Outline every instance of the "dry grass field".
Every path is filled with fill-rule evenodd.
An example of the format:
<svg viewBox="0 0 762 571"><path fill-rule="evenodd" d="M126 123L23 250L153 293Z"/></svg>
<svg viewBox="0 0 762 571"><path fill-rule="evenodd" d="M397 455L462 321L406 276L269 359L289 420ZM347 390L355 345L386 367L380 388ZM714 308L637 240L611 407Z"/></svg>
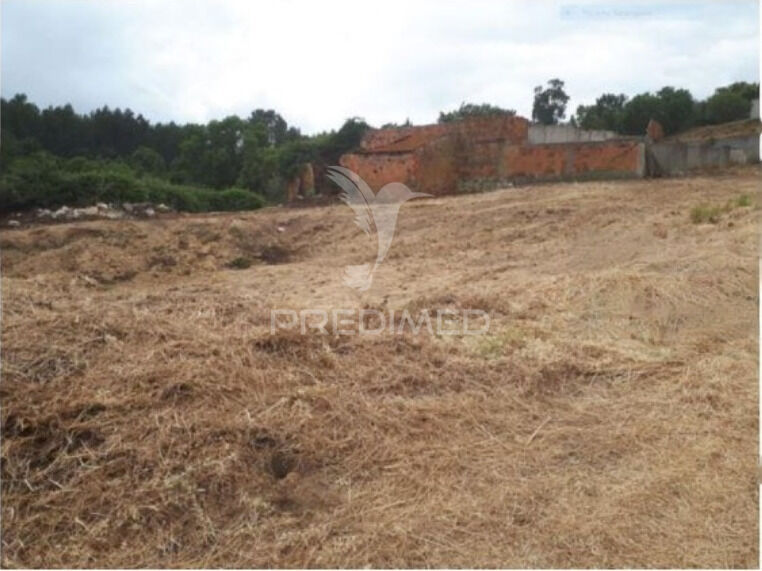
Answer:
<svg viewBox="0 0 762 571"><path fill-rule="evenodd" d="M309 208L272 208L252 213L182 216L142 221L97 221L2 230L2 562L3 566L412 567L758 567L758 402L757 365L759 169L750 169L683 179L538 185L465 196L418 200L402 206L394 244L370 291L358 293L341 284L343 266L371 261L375 253L344 205ZM492 316L486 336L402 335L342 336L269 331L271 308L361 308L482 308Z"/></svg>

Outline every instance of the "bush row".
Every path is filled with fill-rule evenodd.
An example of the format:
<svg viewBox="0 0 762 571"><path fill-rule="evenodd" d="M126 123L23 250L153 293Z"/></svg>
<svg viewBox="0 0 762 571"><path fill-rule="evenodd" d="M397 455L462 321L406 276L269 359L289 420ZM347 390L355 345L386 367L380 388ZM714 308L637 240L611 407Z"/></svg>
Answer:
<svg viewBox="0 0 762 571"><path fill-rule="evenodd" d="M100 202L114 203L135 202L164 203L178 210L191 212L249 210L262 207L266 202L263 197L251 191L240 189L219 190L174 184L162 179L137 173L127 165L118 161L89 160L84 158L63 159L41 152L13 160L8 169L4 164L0 184L0 211L10 211L37 208L56 208L64 205L80 207Z"/></svg>

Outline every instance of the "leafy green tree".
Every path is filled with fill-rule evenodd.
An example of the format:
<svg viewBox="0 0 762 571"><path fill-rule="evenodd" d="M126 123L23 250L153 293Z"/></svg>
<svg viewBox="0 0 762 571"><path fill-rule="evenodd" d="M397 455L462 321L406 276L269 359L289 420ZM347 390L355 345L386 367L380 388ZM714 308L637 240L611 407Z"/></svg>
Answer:
<svg viewBox="0 0 762 571"><path fill-rule="evenodd" d="M206 142L208 148L205 153L205 163L211 170L211 181L209 185L216 188L226 188L234 185L240 170L243 145L243 139L244 123L238 116L230 116L220 121L211 121L207 126L208 138Z"/></svg>
<svg viewBox="0 0 762 571"><path fill-rule="evenodd" d="M471 117L492 116L497 115L508 116L512 116L516 114L515 110L502 108L488 103L476 104L467 103L463 102L457 110L446 112L440 112L438 120L438 123L448 123L465 119Z"/></svg>
<svg viewBox="0 0 762 571"><path fill-rule="evenodd" d="M702 122L710 124L716 124L749 118L751 102L759 97L759 83L736 82L730 85L716 89L713 95L708 98L700 110Z"/></svg>
<svg viewBox="0 0 762 571"><path fill-rule="evenodd" d="M707 124L718 124L748 118L750 106L749 102L738 93L728 92L717 92L707 100L704 107L704 119Z"/></svg>
<svg viewBox="0 0 762 571"><path fill-rule="evenodd" d="M718 88L715 92L715 94L724 93L733 93L739 95L749 103L755 99L759 99L759 83L736 82L727 86Z"/></svg>
<svg viewBox="0 0 762 571"><path fill-rule="evenodd" d="M130 160L130 165L137 171L143 173L147 173L155 175L162 175L166 169L166 165L164 159L161 154L149 147L145 146L139 146L132 154Z"/></svg>
<svg viewBox="0 0 762 571"><path fill-rule="evenodd" d="M549 125L558 124L565 116L566 106L569 98L564 89L564 82L556 78L548 81L546 89L541 86L534 87L534 98L532 114L532 119L537 122L542 124Z"/></svg>
<svg viewBox="0 0 762 571"><path fill-rule="evenodd" d="M140 115L135 115L129 108L123 111L119 108L112 110L105 106L103 108L97 109L87 117L83 117L83 123L79 136L82 140L81 148L89 149L94 156L116 157L127 157L145 141L151 125Z"/></svg>
<svg viewBox="0 0 762 571"><path fill-rule="evenodd" d="M2 118L2 134L11 133L19 140L27 138L35 138L39 139L40 129L40 112L37 106L28 102L26 94L17 94L9 100L3 98L0 107L0 115Z"/></svg>
<svg viewBox="0 0 762 571"><path fill-rule="evenodd" d="M609 130L617 132L621 131L624 107L628 97L624 94L617 95L610 93L606 93L597 98L594 105L586 106L582 105L578 106L575 119L575 124L584 129L594 129Z"/></svg>
<svg viewBox="0 0 762 571"><path fill-rule="evenodd" d="M242 164L237 183L241 187L257 191L261 191L267 187L270 180L277 172L278 151L272 144L271 134L264 123L255 123L245 129L243 141Z"/></svg>
<svg viewBox="0 0 762 571"><path fill-rule="evenodd" d="M650 119L655 119L661 123L666 134L673 134L693 126L696 122L696 106L692 96L688 90L669 87L664 87L655 94L649 93L638 94L625 104L622 119L622 132L631 135L644 135Z"/></svg>
<svg viewBox="0 0 762 571"><path fill-rule="evenodd" d="M188 125L185 130L183 138L180 142L177 157L172 161L170 178L173 183L187 184L193 181L204 186L208 179L203 164L206 147L206 127L201 125Z"/></svg>
<svg viewBox="0 0 762 571"><path fill-rule="evenodd" d="M283 117L273 110L269 110L257 109L251 113L247 121L250 126L261 126L265 129L266 135L266 143L270 146L278 146L288 141L296 139L300 137L299 129L289 128L287 123Z"/></svg>
<svg viewBox="0 0 762 571"><path fill-rule="evenodd" d="M164 124L160 123L153 125L147 134L143 144L158 151L163 157L165 164L169 165L178 157L180 144L188 132L192 129L193 125L188 125L180 126L173 122Z"/></svg>
<svg viewBox="0 0 762 571"><path fill-rule="evenodd" d="M59 107L48 107L41 112L39 139L45 149L57 155L64 156L72 156L86 152L87 140L84 134L82 117L76 114L70 104Z"/></svg>
<svg viewBox="0 0 762 571"><path fill-rule="evenodd" d="M690 92L686 89L678 89L671 87L664 87L656 93L660 103L659 116L656 118L661 122L666 134L676 133L691 127L695 124L694 109L694 100Z"/></svg>
<svg viewBox="0 0 762 571"><path fill-rule="evenodd" d="M173 164L173 180L186 184L193 183L220 189L232 186L237 180L242 162L244 122L238 116L230 116L220 121L212 121L206 126L194 126L180 144L180 154Z"/></svg>
<svg viewBox="0 0 762 571"><path fill-rule="evenodd" d="M635 96L625 105L622 117L622 133L630 135L644 135L649 120L653 118L661 121L661 106L658 97L650 93L644 93Z"/></svg>
<svg viewBox="0 0 762 571"><path fill-rule="evenodd" d="M322 146L318 144L318 153L324 162L332 164L337 164L341 155L358 147L363 137L370 127L361 117L353 117L346 120L339 130L329 136Z"/></svg>

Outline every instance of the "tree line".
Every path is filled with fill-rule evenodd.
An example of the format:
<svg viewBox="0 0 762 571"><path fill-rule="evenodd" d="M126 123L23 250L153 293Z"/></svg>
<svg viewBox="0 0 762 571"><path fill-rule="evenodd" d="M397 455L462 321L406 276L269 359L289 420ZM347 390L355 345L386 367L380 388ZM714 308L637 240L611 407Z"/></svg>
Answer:
<svg viewBox="0 0 762 571"><path fill-rule="evenodd" d="M235 199L229 208L237 208L242 204L255 207L267 201L277 202L283 199L286 185L304 163L336 164L340 155L358 145L368 126L361 118L350 118L337 130L306 137L274 110L258 109L245 118L232 116L202 124L153 123L130 110L101 108L87 114L77 114L70 104L40 109L21 93L1 102L0 161L3 173L0 177L0 210L92 202L91 195L105 201L150 200L168 192L167 201L180 209L203 210L219 204L219 195L209 191L224 191ZM202 197L218 198L210 202Z"/></svg>
<svg viewBox="0 0 762 571"><path fill-rule="evenodd" d="M752 100L759 98L759 83L737 82L716 89L706 100L696 100L688 89L666 86L655 92L645 92L629 98L625 94L603 93L592 105L579 105L567 123L586 129L610 130L625 135L643 135L650 120L655 119L661 123L666 134L673 134L692 127L724 123L749 118ZM535 86L532 111L532 120L537 123L549 125L565 123L568 102L570 98L565 89L565 82L556 78L548 81L546 85ZM497 115L516 115L515 110L503 108L486 103L481 104L463 103L457 110L439 113L439 123L447 123L474 116Z"/></svg>
<svg viewBox="0 0 762 571"><path fill-rule="evenodd" d="M598 129L609 130L626 135L643 135L650 119L658 120L662 125L666 134L673 134L692 127L724 123L749 118L752 101L759 98L759 83L736 82L726 86L717 88L713 94L704 100L696 100L687 89L666 86L655 92L645 92L629 98L626 94L603 93L592 105L580 105L568 122L585 129ZM569 98L564 89L564 82L558 79L549 80L547 87L536 86L533 110L533 120L545 124L557 124L565 118L566 106Z"/></svg>
<svg viewBox="0 0 762 571"><path fill-rule="evenodd" d="M86 114L76 113L70 104L42 109L20 94L1 100L0 161L0 211L40 207L91 204L99 200L108 202L143 201L166 202L181 210L217 210L250 208L284 200L286 185L306 161L314 164L319 172L326 166L338 163L340 155L357 147L369 126L362 118L348 118L339 129L306 137L273 109L255 109L245 119L235 115L201 124L152 123L134 111L103 107ZM624 94L604 93L592 105L580 105L567 122L586 129L605 129L628 135L643 135L651 117L660 121L668 135L695 126L727 122L748 117L752 99L758 98L758 83L737 82L717 89L707 100L696 100L687 89L669 87L628 97ZM532 120L544 124L565 123L568 98L563 80L553 79L534 89ZM515 115L515 111L487 103L480 104L464 103L457 109L440 113L438 122L447 123L474 116Z"/></svg>

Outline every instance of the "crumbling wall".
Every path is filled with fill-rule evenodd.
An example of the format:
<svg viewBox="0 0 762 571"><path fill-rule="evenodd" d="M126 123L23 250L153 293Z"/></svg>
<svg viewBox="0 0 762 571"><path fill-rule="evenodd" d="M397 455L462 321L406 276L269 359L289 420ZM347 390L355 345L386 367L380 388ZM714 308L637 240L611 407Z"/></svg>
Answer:
<svg viewBox="0 0 762 571"><path fill-rule="evenodd" d="M568 158L568 151L565 145L527 145L525 146L515 146L506 148L501 158L504 170L508 176L522 178L546 178L561 177L564 173Z"/></svg>
<svg viewBox="0 0 762 571"><path fill-rule="evenodd" d="M445 136L452 136L461 137L469 142L480 142L500 140L518 144L526 141L529 126L529 122L525 118L514 116L489 116L485 117L474 117L456 122L421 126L399 127L370 130L364 137L360 145L360 152L379 152L384 153L412 151Z"/></svg>
<svg viewBox="0 0 762 571"><path fill-rule="evenodd" d="M361 141L360 148L361 152L410 152L433 140L446 134L452 130L449 124L437 124L424 126L408 127L400 127L381 129L375 129L368 131Z"/></svg>
<svg viewBox="0 0 762 571"><path fill-rule="evenodd" d="M299 172L286 183L286 197L289 202L293 201L298 197L305 197L315 195L315 176L312 163L306 163L300 166Z"/></svg>
<svg viewBox="0 0 762 571"><path fill-rule="evenodd" d="M504 159L507 149L519 148L527 142L529 122L521 117L509 116L498 118L477 118L462 122L458 127L457 136L458 144L457 163L456 167L458 178L456 186L457 192L469 192L485 190L510 183Z"/></svg>
<svg viewBox="0 0 762 571"><path fill-rule="evenodd" d="M524 118L516 116L487 116L485 117L476 117L452 123L452 133L462 138L464 145L491 142L499 142L511 144L521 144L526 142L528 137L529 121Z"/></svg>
<svg viewBox="0 0 762 571"><path fill-rule="evenodd" d="M300 191L303 196L310 196L314 194L315 190L315 179L313 167L311 163L305 163L302 167L299 174L299 185Z"/></svg>
<svg viewBox="0 0 762 571"><path fill-rule="evenodd" d="M356 173L368 183L375 192L390 182L402 182L414 190L437 195L488 189L506 185L515 180L546 180L567 178L620 177L637 177L645 174L645 146L640 138L612 138L612 133L603 131L588 132L568 126L532 126L526 119L514 116L478 117L447 124L374 130L366 134L358 151L341 157L340 164ZM533 140L546 142L533 144Z"/></svg>
<svg viewBox="0 0 762 571"><path fill-rule="evenodd" d="M453 193L458 190L458 182L462 177L470 178L479 177L494 178L495 167L500 164L499 157L505 144L520 144L526 142L529 123L526 119L514 116L498 117L478 117L452 123L413 127L401 127L369 131L363 139L358 152L341 156L340 164L354 171L376 191L389 182L402 182L416 191L438 195Z"/></svg>
<svg viewBox="0 0 762 571"><path fill-rule="evenodd" d="M434 195L440 195L451 194L457 191L457 184L460 177L459 169L462 153L461 143L459 138L449 136L439 138L418 150L416 158L416 169L409 185L415 191L428 193Z"/></svg>
<svg viewBox="0 0 762 571"><path fill-rule="evenodd" d="M507 144L502 141L485 141L483 142L463 141L463 152L459 158L459 174L460 178L466 180L495 178L500 175L501 162L500 157L506 147L511 146L515 147L516 145Z"/></svg>
<svg viewBox="0 0 762 571"><path fill-rule="evenodd" d="M466 191L487 189L506 184L514 180L547 180L567 178L591 178L597 176L628 177L639 177L645 174L645 145L639 140L621 139L595 143L580 143L533 145L515 145L494 143L477 145L469 148L461 172L460 189Z"/></svg>
<svg viewBox="0 0 762 571"><path fill-rule="evenodd" d="M617 177L621 176L630 177L641 177L645 175L645 144L639 140L613 140L600 143L571 145L571 165L569 171L576 177L586 177L590 175L605 176L611 175Z"/></svg>
<svg viewBox="0 0 762 571"><path fill-rule="evenodd" d="M390 182L400 182L416 189L416 178L418 166L418 156L412 152L407 153L354 153L342 155L340 159L340 165L351 170L359 175L371 188L374 192L378 192L384 185Z"/></svg>

